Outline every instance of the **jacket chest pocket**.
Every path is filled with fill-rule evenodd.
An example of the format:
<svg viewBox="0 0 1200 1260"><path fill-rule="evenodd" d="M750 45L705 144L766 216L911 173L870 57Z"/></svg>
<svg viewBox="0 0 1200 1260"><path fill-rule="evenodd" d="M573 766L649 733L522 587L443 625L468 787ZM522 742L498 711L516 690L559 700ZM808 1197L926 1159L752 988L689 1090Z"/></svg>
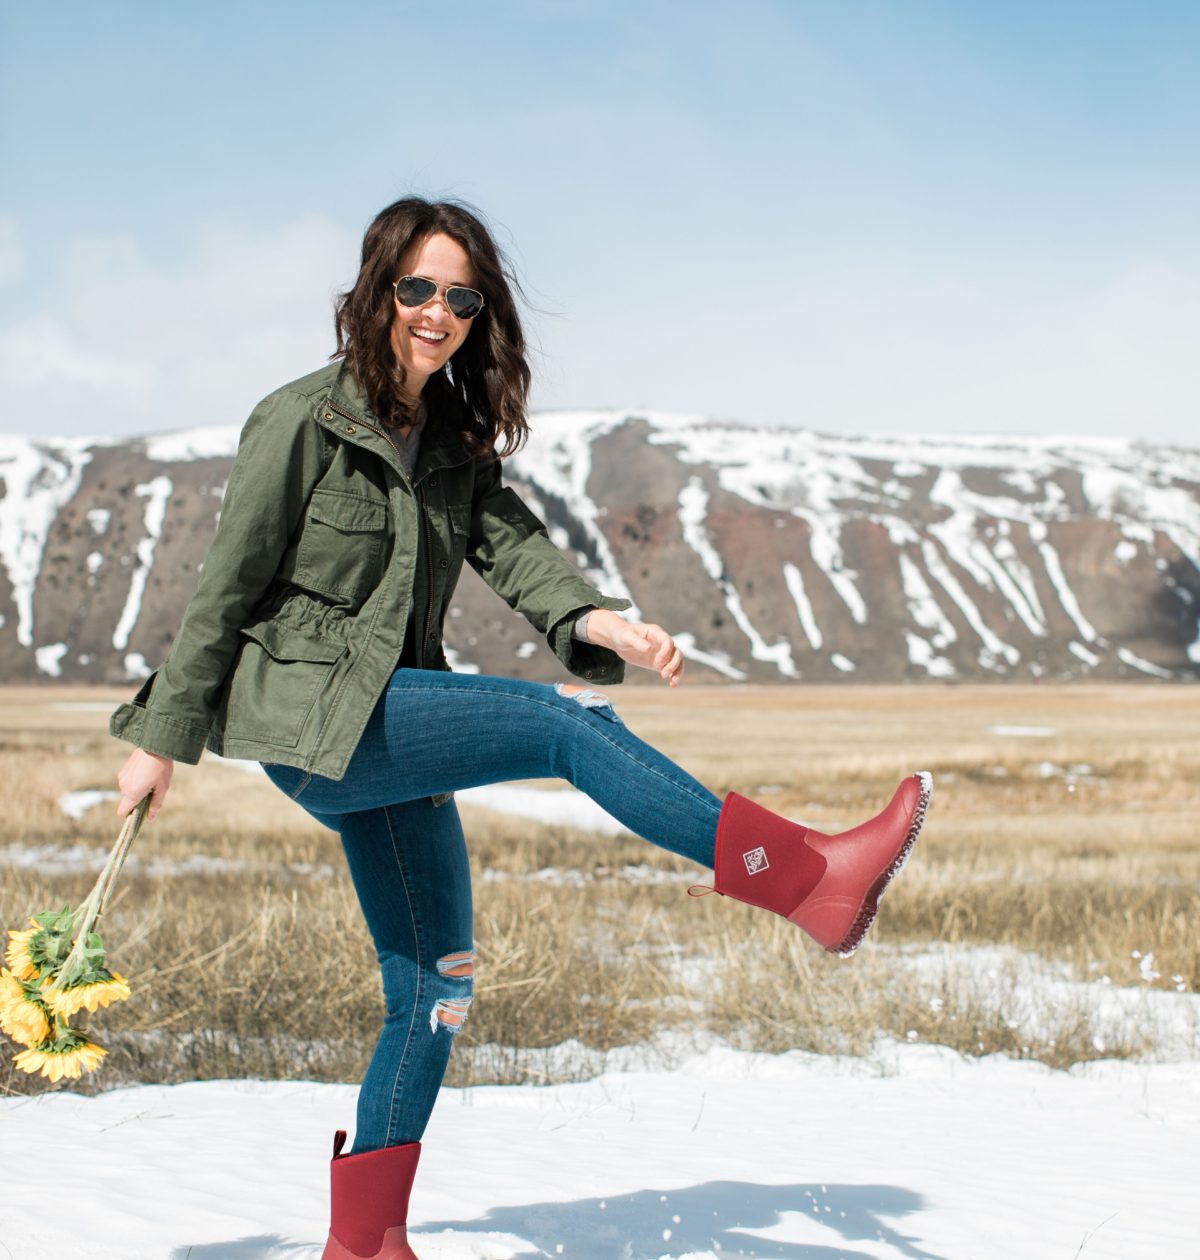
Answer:
<svg viewBox="0 0 1200 1260"><path fill-rule="evenodd" d="M296 566L291 580L298 585L322 594L361 600L371 593L383 576L387 535L387 510L384 502L344 492L316 489L311 498L297 552Z"/></svg>

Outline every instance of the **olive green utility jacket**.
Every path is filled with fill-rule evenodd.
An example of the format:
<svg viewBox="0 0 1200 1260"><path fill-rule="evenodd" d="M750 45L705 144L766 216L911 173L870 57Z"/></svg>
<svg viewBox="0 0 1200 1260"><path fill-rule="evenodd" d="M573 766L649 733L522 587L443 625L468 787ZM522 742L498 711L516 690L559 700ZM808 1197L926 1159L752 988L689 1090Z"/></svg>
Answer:
<svg viewBox="0 0 1200 1260"><path fill-rule="evenodd" d="M256 406L243 430L217 528L194 594L165 663L110 720L111 733L160 756L195 764L205 747L224 756L287 764L334 779L340 778L401 655L412 602L415 643L410 657L424 668L449 669L440 643L443 621L465 559L504 600L531 621L570 672L599 684L622 681L624 664L613 652L571 638L572 623L587 606L624 610L629 601L605 597L551 544L543 524L501 480L499 460L474 460L448 425L428 421L412 479L348 370L335 363L280 389Z"/></svg>

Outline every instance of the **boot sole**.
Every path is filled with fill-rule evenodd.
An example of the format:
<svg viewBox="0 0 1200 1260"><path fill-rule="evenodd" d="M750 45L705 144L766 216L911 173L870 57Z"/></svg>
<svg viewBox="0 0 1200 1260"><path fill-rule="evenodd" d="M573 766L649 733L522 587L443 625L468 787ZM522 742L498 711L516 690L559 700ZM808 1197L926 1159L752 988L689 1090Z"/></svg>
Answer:
<svg viewBox="0 0 1200 1260"><path fill-rule="evenodd" d="M826 951L847 958L855 952L873 923L878 911L878 903L884 892L895 877L905 866L921 830L933 791L932 776L929 772L919 772L915 774L920 786L919 798L905 840L888 866L872 884L848 932L838 944L828 947Z"/></svg>
<svg viewBox="0 0 1200 1260"><path fill-rule="evenodd" d="M419 1260L407 1242L407 1231L405 1226L392 1226L385 1232L378 1251L369 1256L364 1256L344 1245L330 1232L321 1260Z"/></svg>

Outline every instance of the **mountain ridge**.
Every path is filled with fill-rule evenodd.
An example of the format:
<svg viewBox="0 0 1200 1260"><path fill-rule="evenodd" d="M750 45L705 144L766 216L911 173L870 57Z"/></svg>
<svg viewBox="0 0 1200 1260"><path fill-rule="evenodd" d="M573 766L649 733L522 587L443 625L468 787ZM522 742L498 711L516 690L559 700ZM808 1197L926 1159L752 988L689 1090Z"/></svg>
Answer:
<svg viewBox="0 0 1200 1260"><path fill-rule="evenodd" d="M631 598L638 613L668 627L683 647L693 676L720 681L898 681L1063 678L1198 680L1200 671L1200 450L1116 438L836 435L643 410L597 409L534 414L530 444L506 463L506 477L545 520L553 538L606 592ZM0 438L0 679L122 683L144 676L168 649L215 525L239 430L224 426L125 438ZM461 582L446 627L447 656L457 668L546 679L562 672L536 634L469 574Z"/></svg>

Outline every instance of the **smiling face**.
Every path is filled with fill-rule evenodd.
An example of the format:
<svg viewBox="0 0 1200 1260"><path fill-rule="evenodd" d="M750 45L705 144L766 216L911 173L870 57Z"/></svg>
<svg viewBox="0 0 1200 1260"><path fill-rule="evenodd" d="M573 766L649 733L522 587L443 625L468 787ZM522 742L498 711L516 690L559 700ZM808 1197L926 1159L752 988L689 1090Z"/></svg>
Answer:
<svg viewBox="0 0 1200 1260"><path fill-rule="evenodd" d="M430 377L442 368L467 337L472 321L455 317L446 305L443 289L421 306L405 307L393 296L392 346L406 374L406 390L414 400L421 392ZM404 254L394 280L404 275L421 276L443 286L477 287L468 255L459 243L445 234L437 233L414 245Z"/></svg>

